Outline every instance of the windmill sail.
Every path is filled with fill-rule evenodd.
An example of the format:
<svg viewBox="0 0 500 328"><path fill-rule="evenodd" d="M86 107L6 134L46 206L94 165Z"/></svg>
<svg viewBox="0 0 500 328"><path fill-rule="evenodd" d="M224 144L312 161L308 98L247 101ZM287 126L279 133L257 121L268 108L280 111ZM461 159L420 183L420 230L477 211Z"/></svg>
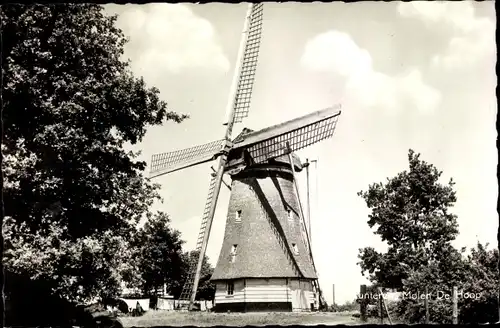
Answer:
<svg viewBox="0 0 500 328"><path fill-rule="evenodd" d="M225 140L218 140L209 143L189 148L166 153L156 154L152 156L150 175L151 178L192 166L213 160L225 145Z"/></svg>
<svg viewBox="0 0 500 328"><path fill-rule="evenodd" d="M199 256L200 252L202 251L203 243L204 238L207 231L207 223L209 218L212 199L216 190L216 184L217 180L214 175L211 179L208 193L204 211L200 228L196 245L195 252L190 254L188 275L184 284L180 297L181 300L188 300L190 299L194 283Z"/></svg>
<svg viewBox="0 0 500 328"><path fill-rule="evenodd" d="M262 33L263 3L249 4L244 26L242 38L227 104L227 115L225 123L227 127L224 139L185 149L167 153L153 155L151 166L151 177L155 177L202 163L218 158L219 162L216 174L212 176L203 214L195 252L191 253L191 258L188 276L185 282L180 298L184 300L189 299L189 309L192 311L200 278L201 269L210 235L211 228L227 162L230 151L236 149L248 151L256 162L260 162L283 155L290 151L295 151L329 137L333 134L337 118L340 112L329 109L321 111L263 130L246 134L239 140L231 142L231 136L234 124L240 122L248 116L253 88ZM309 278L317 277L312 271ZM288 150L284 144L290 144ZM296 282L301 283L299 278ZM270 259L275 262L275 258Z"/></svg>
<svg viewBox="0 0 500 328"><path fill-rule="evenodd" d="M242 38L237 62L240 66L236 69L231 91L228 98L229 118L224 140L220 144L221 147L225 147L230 139L234 123L241 121L241 119L247 116L251 97L260 43L262 25L263 7L263 3L258 4L250 4L244 26L244 32L247 36ZM227 153L222 152L219 161L219 167L216 174L211 183L201 227L197 247L199 249L198 260L196 266L194 261L190 269L189 276L184 285L183 297L186 297L186 293L191 289L190 302L189 308L192 310L195 299L199 281L201 268L209 237L218 197L223 179L224 170L227 158ZM188 157L196 158L193 163L202 160L206 161L208 156L195 156L194 153ZM186 162L182 162L185 168Z"/></svg>
<svg viewBox="0 0 500 328"><path fill-rule="evenodd" d="M263 3L255 4L252 10L247 39L241 70L234 106L234 122L237 123L242 122L242 119L248 116L251 98L257 65L259 51L262 32L263 6Z"/></svg>
<svg viewBox="0 0 500 328"><path fill-rule="evenodd" d="M240 69L235 74L233 82L231 95L235 97L231 101L227 110L228 120L233 112L233 119L232 123L239 123L248 116L255 77L262 33L263 9L263 3L252 4L249 10L249 19L246 23L244 29L246 36L242 40L240 47L239 57L236 64L240 63Z"/></svg>
<svg viewBox="0 0 500 328"><path fill-rule="evenodd" d="M272 127L246 134L242 141L234 144L234 149L245 147L255 163L260 163L267 160L287 154L290 151L294 152L325 139L330 138L334 132L338 118L341 112L335 108L328 108ZM285 145L288 141L290 149Z"/></svg>

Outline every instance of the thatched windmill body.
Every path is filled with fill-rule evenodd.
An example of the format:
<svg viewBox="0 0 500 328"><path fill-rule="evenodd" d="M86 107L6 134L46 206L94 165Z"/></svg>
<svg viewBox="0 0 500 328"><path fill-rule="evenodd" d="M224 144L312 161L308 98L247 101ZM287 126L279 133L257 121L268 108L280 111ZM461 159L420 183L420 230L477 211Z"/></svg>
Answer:
<svg viewBox="0 0 500 328"><path fill-rule="evenodd" d="M340 113L339 108L329 108L258 131L245 129L232 141L231 136L234 124L242 121L248 114L261 36L263 3L249 5L238 56L239 65L236 69L228 104L227 119L224 124L227 128L223 139L195 147L162 154L153 155L151 167L151 178L218 159L217 169L212 176L196 248L198 256L192 259L190 269L180 299L189 299L192 310L200 277L200 272L208 241L217 202L224 174L229 174L232 180L224 239L219 258L211 280L216 284L215 309L239 311L268 310L308 311L323 301L310 248L308 232L305 226L301 202L298 196L296 173L303 169L299 159L293 152L332 136Z"/></svg>

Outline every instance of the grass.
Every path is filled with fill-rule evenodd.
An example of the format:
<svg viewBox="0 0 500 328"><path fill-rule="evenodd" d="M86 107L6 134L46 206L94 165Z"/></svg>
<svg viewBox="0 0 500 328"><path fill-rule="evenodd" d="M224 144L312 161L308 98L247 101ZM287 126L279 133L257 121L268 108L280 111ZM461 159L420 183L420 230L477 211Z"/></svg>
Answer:
<svg viewBox="0 0 500 328"><path fill-rule="evenodd" d="M285 313L281 312L269 313L220 313L198 312L158 311L149 311L140 317L121 317L120 319L124 327L143 327L166 326L183 326L187 325L202 326L227 325L234 326L259 325L314 325L323 324L327 325L340 324L345 324L356 325L361 324L360 320L352 316L353 312L333 313L334 312L316 313Z"/></svg>

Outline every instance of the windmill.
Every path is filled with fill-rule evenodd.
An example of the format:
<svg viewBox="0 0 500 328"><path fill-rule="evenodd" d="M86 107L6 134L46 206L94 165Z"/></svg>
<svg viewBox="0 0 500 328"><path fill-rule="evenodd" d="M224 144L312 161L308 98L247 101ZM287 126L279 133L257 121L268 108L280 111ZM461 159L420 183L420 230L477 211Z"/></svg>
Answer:
<svg viewBox="0 0 500 328"><path fill-rule="evenodd" d="M332 136L340 113L339 108L329 108L258 131L253 131L245 128L235 139L231 140L234 124L239 123L248 115L259 50L262 29L263 3L250 3L248 9L237 59L239 65L235 71L228 102L225 134L223 139L182 150L153 155L151 165L150 178L155 177L218 159L217 167L212 174L196 246L195 256L191 258L189 273L184 285L180 299L189 301L189 310L193 308L204 258L219 194L225 173L231 176L231 194L224 240L219 259L211 279L216 285L216 309L250 310L260 307L269 307L306 310L310 309L314 293L318 294L322 300L302 211L295 174L303 168L294 152ZM238 299L241 290L264 295L265 300L260 296ZM280 290L277 302L266 289L265 284L272 290ZM258 261L260 265L251 264L250 261Z"/></svg>

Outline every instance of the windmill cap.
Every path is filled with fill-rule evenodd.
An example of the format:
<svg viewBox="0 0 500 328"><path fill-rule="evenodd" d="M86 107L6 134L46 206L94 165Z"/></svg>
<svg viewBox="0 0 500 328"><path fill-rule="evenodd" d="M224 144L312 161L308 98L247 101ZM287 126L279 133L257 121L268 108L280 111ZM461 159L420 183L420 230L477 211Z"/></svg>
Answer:
<svg viewBox="0 0 500 328"><path fill-rule="evenodd" d="M300 159L299 156L292 152L291 156L295 171L299 172L304 168L304 164L302 164ZM278 157L268 160L269 163L276 163L285 164L290 167L290 163L289 156L287 155L283 155Z"/></svg>

